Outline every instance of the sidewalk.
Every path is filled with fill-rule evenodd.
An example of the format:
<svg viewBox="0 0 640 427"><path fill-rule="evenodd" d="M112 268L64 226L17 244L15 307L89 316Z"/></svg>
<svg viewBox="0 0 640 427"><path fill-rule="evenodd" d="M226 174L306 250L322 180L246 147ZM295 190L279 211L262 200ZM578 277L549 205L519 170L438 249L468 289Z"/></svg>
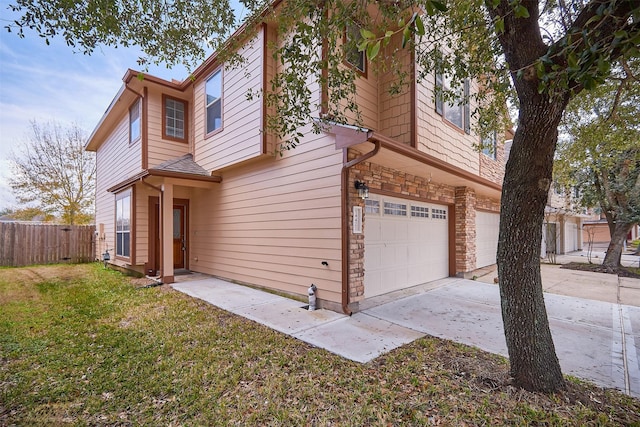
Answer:
<svg viewBox="0 0 640 427"><path fill-rule="evenodd" d="M499 289L495 284L455 278L445 279L368 300L361 311L350 317L326 310L308 311L301 302L212 278L172 284L175 289L354 361L364 363L427 334L478 347L483 350L507 356L500 307ZM579 272L590 276L576 275L557 266L543 266L543 283L556 293L546 293L545 298L551 329L563 372L587 380L604 387L616 388L640 398L640 307L616 302L617 286L609 280L618 276L601 273ZM630 293L618 292L632 303L640 292L640 279L629 279L624 282ZM558 295L559 291L583 296Z"/></svg>
<svg viewBox="0 0 640 427"><path fill-rule="evenodd" d="M620 277L614 274L599 273L561 268L562 264L573 262L584 263L589 262L585 252L579 251L564 255L556 255L556 264L549 264L542 261L541 268L543 290L550 293L606 302L615 303L640 307L640 279ZM496 283L497 275L497 269L494 265L492 268L485 269L482 276L477 278L477 281L491 284ZM625 253L622 258L622 266L637 266L640 261L640 257ZM592 256L592 263L602 263L604 252L594 252Z"/></svg>

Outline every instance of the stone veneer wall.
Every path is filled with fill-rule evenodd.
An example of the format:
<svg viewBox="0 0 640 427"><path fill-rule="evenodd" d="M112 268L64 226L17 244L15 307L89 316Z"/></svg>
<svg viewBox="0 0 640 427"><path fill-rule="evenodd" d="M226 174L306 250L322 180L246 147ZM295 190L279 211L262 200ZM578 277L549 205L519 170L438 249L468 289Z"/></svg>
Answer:
<svg viewBox="0 0 640 427"><path fill-rule="evenodd" d="M363 180L362 175L354 174L352 169L349 174L348 199L349 209L348 222L348 226L350 238L349 249L349 300L351 303L361 301L364 297L364 233L365 227L364 200L358 196L358 192L355 188L355 180ZM361 206L363 212L362 217L363 225L362 223L363 233L357 234L353 233L353 206ZM352 156L349 160L356 157Z"/></svg>
<svg viewBox="0 0 640 427"><path fill-rule="evenodd" d="M452 217L455 222L455 253L456 273L460 275L475 269L476 263L476 232L475 217L476 209L499 212L500 202L485 196L476 196L475 191L467 187L457 187L431 182L426 178L405 173L365 161L351 168L349 174L349 230L350 236L349 295L351 303L361 301L364 297L364 234L366 230L366 215L364 211L364 201L359 197L355 188L355 180L363 181L370 187L370 192L414 199L428 202L445 204L454 207L455 213ZM361 206L363 210L363 234L353 234L353 206ZM349 149L348 160L350 161L362 153Z"/></svg>
<svg viewBox="0 0 640 427"><path fill-rule="evenodd" d="M479 210L492 212L499 213L500 211L500 201L484 196L477 196L476 201L476 209Z"/></svg>
<svg viewBox="0 0 640 427"><path fill-rule="evenodd" d="M461 274L465 272L474 270L476 267L476 195L473 189L466 187L456 187L455 192L455 234L456 256L456 273Z"/></svg>

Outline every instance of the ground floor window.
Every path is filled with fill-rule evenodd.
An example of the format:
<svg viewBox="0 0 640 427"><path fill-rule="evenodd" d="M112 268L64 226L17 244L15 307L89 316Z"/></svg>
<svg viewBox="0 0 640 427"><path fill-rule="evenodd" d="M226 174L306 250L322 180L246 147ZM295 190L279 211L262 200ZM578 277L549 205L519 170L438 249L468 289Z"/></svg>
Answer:
<svg viewBox="0 0 640 427"><path fill-rule="evenodd" d="M131 214L131 191L127 191L116 196L116 255L129 258L130 256Z"/></svg>

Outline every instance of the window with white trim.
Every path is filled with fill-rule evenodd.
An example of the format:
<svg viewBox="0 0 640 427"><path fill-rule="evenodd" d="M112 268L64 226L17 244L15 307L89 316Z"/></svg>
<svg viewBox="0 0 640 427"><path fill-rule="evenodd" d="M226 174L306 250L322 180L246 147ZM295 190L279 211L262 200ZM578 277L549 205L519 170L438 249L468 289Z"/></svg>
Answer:
<svg viewBox="0 0 640 427"><path fill-rule="evenodd" d="M426 218L430 217L429 216L429 207L415 206L411 205L411 217Z"/></svg>
<svg viewBox="0 0 640 427"><path fill-rule="evenodd" d="M141 136L141 104L140 99L137 99L135 103L131 107L129 111L129 143L131 144L137 141Z"/></svg>
<svg viewBox="0 0 640 427"><path fill-rule="evenodd" d="M206 132L207 134L215 131L221 128L223 123L222 118L222 70L217 70L212 76L208 78L205 85L206 95Z"/></svg>
<svg viewBox="0 0 640 427"><path fill-rule="evenodd" d="M126 191L116 196L116 256L130 258L131 234L131 191Z"/></svg>
<svg viewBox="0 0 640 427"><path fill-rule="evenodd" d="M482 143L482 153L487 156L496 161L497 155L497 134L494 130L489 137L483 139L481 145Z"/></svg>
<svg viewBox="0 0 640 427"><path fill-rule="evenodd" d="M407 216L407 205L405 204L389 202L384 202L384 215L401 216Z"/></svg>
<svg viewBox="0 0 640 427"><path fill-rule="evenodd" d="M171 139L183 142L186 142L187 137L186 128L187 102L179 99L163 95L164 118L163 137L167 139Z"/></svg>
<svg viewBox="0 0 640 427"><path fill-rule="evenodd" d="M464 79L462 86L454 86L451 78L439 72L435 74L436 98L436 112L442 116L449 122L464 131L465 133L470 134L470 107L469 103L470 83L468 79ZM454 99L449 99L445 100L443 96L443 92L453 92L455 95Z"/></svg>

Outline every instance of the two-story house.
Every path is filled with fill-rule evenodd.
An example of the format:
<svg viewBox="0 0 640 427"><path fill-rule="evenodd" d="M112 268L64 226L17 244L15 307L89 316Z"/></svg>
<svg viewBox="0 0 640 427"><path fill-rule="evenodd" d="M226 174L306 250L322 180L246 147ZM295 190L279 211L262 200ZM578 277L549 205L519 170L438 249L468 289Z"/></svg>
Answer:
<svg viewBox="0 0 640 427"><path fill-rule="evenodd" d="M418 82L416 66L410 66L412 81L403 93L391 96L388 89L390 75L380 72L362 56L344 65L361 68L356 91L365 129L336 125L317 135L309 131L310 127L299 130L305 135L295 149L274 156L277 141L265 131L267 111L264 97L247 98L247 90L258 93L269 91L268 81L282 64L272 59L268 41L278 42L276 28L263 23L257 28L241 30L248 41L238 51L246 60L243 70L226 66L215 53L182 82L168 81L129 70L124 77L122 86L88 141L87 149L97 153L96 223L99 235L97 256L109 249L113 265L160 277L166 283L174 282L176 274L188 270L296 295L305 295L310 284L316 284L319 306L339 311L356 311L361 300L446 277L464 275L478 268L495 263L504 154L500 141L494 141L495 149L481 153L474 149L480 138L471 132L469 108L461 103L435 102L434 87L448 82L435 74ZM311 86L319 100L326 95L319 85Z"/></svg>
<svg viewBox="0 0 640 427"><path fill-rule="evenodd" d="M555 185L552 185L549 192L549 196L547 205L545 209L545 218L543 228L543 235L541 253L541 257L545 257L548 253L557 254L565 254L576 251L582 250L583 246L582 231L582 222L587 216L583 209L576 205L571 194Z"/></svg>

